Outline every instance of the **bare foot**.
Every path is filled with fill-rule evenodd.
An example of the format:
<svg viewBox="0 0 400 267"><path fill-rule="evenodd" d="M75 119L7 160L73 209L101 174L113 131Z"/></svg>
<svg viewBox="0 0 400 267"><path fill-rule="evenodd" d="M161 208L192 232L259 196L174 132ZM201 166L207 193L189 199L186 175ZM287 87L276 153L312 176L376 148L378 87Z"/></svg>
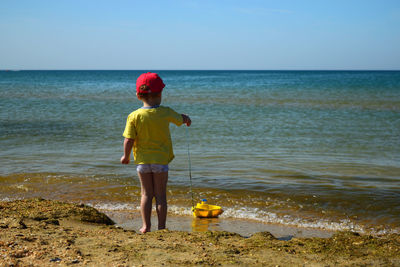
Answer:
<svg viewBox="0 0 400 267"><path fill-rule="evenodd" d="M139 230L142 234L143 234L147 232L150 232L150 228L148 228L144 226Z"/></svg>

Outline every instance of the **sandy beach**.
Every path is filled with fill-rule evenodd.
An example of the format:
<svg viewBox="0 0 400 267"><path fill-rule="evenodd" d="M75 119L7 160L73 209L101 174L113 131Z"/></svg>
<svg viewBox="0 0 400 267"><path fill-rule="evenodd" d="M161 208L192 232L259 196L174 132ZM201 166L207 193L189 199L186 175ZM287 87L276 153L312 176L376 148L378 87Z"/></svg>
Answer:
<svg viewBox="0 0 400 267"><path fill-rule="evenodd" d="M0 203L0 266L7 266L173 266L181 265L224 266L358 266L370 265L379 266L398 266L400 262L400 235L371 236L348 232L336 232L330 238L315 237L295 237L287 241L278 239L269 232L260 232L244 237L236 233L224 231L193 232L174 230L164 230L143 234L116 226L109 217L93 208L84 205L39 199L30 199Z"/></svg>

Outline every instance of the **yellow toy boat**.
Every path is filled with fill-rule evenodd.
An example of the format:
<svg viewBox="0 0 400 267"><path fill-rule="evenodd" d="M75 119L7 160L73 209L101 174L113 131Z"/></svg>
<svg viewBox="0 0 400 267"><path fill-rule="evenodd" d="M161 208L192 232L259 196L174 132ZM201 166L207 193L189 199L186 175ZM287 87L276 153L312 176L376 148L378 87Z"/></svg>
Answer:
<svg viewBox="0 0 400 267"><path fill-rule="evenodd" d="M202 199L201 203L196 203L198 204L194 207L192 207L192 210L194 217L205 218L215 218L224 212L220 206L212 205L207 204L207 200L206 199Z"/></svg>

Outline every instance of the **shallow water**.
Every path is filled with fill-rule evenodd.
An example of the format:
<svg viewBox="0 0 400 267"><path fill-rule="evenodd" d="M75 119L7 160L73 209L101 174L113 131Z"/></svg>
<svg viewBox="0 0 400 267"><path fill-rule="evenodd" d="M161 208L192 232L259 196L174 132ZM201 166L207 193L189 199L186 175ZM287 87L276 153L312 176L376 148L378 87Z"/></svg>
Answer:
<svg viewBox="0 0 400 267"><path fill-rule="evenodd" d="M194 124L189 128L171 126L176 158L170 165L169 194L170 213L190 215L190 203L187 146L189 138L194 189L196 200L205 197L211 202L225 207L224 217L252 219L263 222L271 222L329 229L352 229L360 231L399 231L400 224L400 72L331 71L159 71L167 86L163 95L163 104L190 115ZM141 105L134 96L134 82L141 71L22 71L18 72L0 72L0 198L7 199L36 196L85 202L103 208L114 209L137 209L140 189L133 166L123 166L118 163L122 152L122 133L127 115Z"/></svg>
<svg viewBox="0 0 400 267"><path fill-rule="evenodd" d="M258 232L269 232L278 239L287 241L293 238L307 238L314 237L327 238L331 237L334 233L333 231L329 231L309 228L302 228L290 226L285 226L274 224L267 224L243 219L217 218L198 218L186 216L169 216L168 219L167 229L174 231L201 232L214 231L226 231L239 234L245 237L249 237ZM118 226L124 229L136 231L142 227L141 223L140 212L105 211L106 213L116 224ZM157 216L153 216L151 219L153 223L153 230L156 229Z"/></svg>

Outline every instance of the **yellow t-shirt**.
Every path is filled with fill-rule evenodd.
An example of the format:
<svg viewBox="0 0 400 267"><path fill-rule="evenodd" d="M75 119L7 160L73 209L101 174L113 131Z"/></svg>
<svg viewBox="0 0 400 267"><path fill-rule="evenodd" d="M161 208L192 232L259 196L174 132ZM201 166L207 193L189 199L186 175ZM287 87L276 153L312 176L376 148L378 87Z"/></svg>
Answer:
<svg viewBox="0 0 400 267"><path fill-rule="evenodd" d="M133 112L128 116L124 133L123 134L124 138L134 139L133 152L135 164L167 164L172 161L174 157L169 127L169 123L173 123L179 126L183 124L183 119L181 115L168 107L161 106L154 108L141 108Z"/></svg>

